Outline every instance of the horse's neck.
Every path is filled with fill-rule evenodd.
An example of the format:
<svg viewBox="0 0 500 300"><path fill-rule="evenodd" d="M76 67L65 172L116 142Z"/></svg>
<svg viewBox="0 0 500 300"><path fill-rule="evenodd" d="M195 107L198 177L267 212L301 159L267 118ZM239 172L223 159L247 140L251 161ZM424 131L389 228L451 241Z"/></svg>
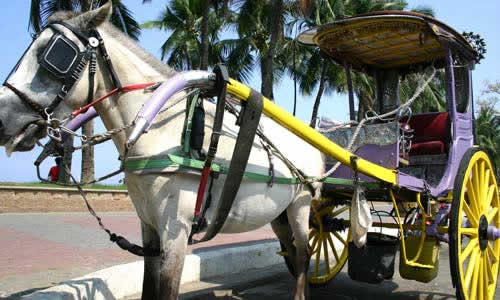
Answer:
<svg viewBox="0 0 500 300"><path fill-rule="evenodd" d="M152 82L161 82L167 80L167 75L163 74L138 56L125 45L116 40L107 33L102 33L103 37L117 75L120 81L123 86ZM129 154L132 155L152 155L161 153L179 143L180 139L180 134L176 129L182 121L179 117L184 109L186 105L180 104L165 113L159 114L154 123L150 131L142 136ZM112 97L108 100L102 102L96 108L107 130L115 129L132 123L142 106L153 93L139 90ZM104 62L100 62L100 69L103 75L96 97L104 95L114 88ZM131 130L129 129L124 132L113 136L113 140L119 152L123 153L126 139ZM169 126L160 126L168 117ZM182 133L182 124L180 130Z"/></svg>

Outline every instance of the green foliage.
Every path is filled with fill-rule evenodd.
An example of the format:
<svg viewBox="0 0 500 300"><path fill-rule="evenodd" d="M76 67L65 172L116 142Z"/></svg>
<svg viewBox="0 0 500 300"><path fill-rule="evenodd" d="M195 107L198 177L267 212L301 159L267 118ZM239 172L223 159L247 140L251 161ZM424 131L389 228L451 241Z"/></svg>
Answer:
<svg viewBox="0 0 500 300"><path fill-rule="evenodd" d="M500 82L496 82L495 84L489 84L483 92L482 97L487 96L487 98L480 99L477 102L478 109L476 113L475 126L475 135L477 144L488 149L492 155L497 167L500 167L500 113L496 106L500 100Z"/></svg>
<svg viewBox="0 0 500 300"><path fill-rule="evenodd" d="M145 29L157 29L171 33L161 47L161 59L178 71L199 68L200 64L201 40L201 26L203 10L203 0L171 0L164 8L157 19L142 24L141 27ZM209 15L208 30L209 50L208 65L213 66L217 63L223 60L222 57L227 51L227 45L221 44L219 37L220 33L229 25L229 21L233 16L231 13L221 8L220 10L210 10ZM220 16L224 13L224 17Z"/></svg>
<svg viewBox="0 0 500 300"><path fill-rule="evenodd" d="M89 6L93 3L94 8L102 6L110 0L107 0L36 0L31 0L31 7L30 12L29 27L36 33L40 32L46 24L51 15L56 12L63 11L84 12L93 9ZM123 4L121 0L111 0L113 5L113 13L111 17L111 23L136 41L140 35L140 27L134 18L130 10Z"/></svg>
<svg viewBox="0 0 500 300"><path fill-rule="evenodd" d="M411 107L413 112L414 113L437 112L443 112L447 110L445 76L444 71L438 69L434 77L417 98ZM424 71L425 72L409 74L401 81L400 89L401 99L403 103L413 97L418 87L422 85L432 73L432 70L429 68Z"/></svg>

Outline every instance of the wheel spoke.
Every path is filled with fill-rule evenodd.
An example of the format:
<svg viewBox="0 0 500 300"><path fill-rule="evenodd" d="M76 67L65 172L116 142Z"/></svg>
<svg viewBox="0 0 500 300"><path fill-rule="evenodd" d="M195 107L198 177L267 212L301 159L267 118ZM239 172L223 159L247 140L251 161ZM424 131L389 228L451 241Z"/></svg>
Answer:
<svg viewBox="0 0 500 300"><path fill-rule="evenodd" d="M315 231L314 229L310 231L308 241L310 241L316 234L316 229Z"/></svg>
<svg viewBox="0 0 500 300"><path fill-rule="evenodd" d="M460 264L462 265L467 258L469 257L473 250L477 248L479 244L479 240L477 239L474 239L470 240L466 247L463 251L460 256Z"/></svg>
<svg viewBox="0 0 500 300"><path fill-rule="evenodd" d="M473 238L477 238L478 234L478 229L473 227L469 227L471 228L460 228L459 230L459 234L463 234L469 237Z"/></svg>
<svg viewBox="0 0 500 300"><path fill-rule="evenodd" d="M336 249L332 239L330 235L327 235L328 243L329 243L334 255L337 262L341 261L340 260Z"/></svg>
<svg viewBox="0 0 500 300"><path fill-rule="evenodd" d="M486 162L482 161L479 164L479 175L478 188L479 194L478 205L478 206L480 214L483 210L483 202L485 198L486 190L487 183L485 183L485 175L486 177L485 170L485 163Z"/></svg>
<svg viewBox="0 0 500 300"><path fill-rule="evenodd" d="M475 187L471 179L470 178L467 182L466 187L467 185L467 193L470 206L472 213L474 216L478 216L479 215L479 211L477 207L478 197Z"/></svg>
<svg viewBox="0 0 500 300"><path fill-rule="evenodd" d="M327 274L330 273L329 256L328 250L327 239L325 238L323 238L323 249L325 261L326 268L326 272Z"/></svg>
<svg viewBox="0 0 500 300"><path fill-rule="evenodd" d="M315 253L315 252L319 250L315 249L317 245L319 239L319 235L315 235L313 241L311 245L312 252L311 255Z"/></svg>
<svg viewBox="0 0 500 300"><path fill-rule="evenodd" d="M483 187L483 199L485 199L490 186L490 181L491 171L492 170L488 169L484 171L484 177L482 185Z"/></svg>
<svg viewBox="0 0 500 300"><path fill-rule="evenodd" d="M478 248L475 248L469 260L467 265L467 269L465 273L464 283L467 288L470 287L472 275L473 275L475 268L476 265L478 264L477 257L480 251ZM471 283L474 284L474 282Z"/></svg>
<svg viewBox="0 0 500 300"><path fill-rule="evenodd" d="M486 194L485 200L485 204L484 211L488 212L491 206L495 190L495 185L490 185L488 189L487 196Z"/></svg>
<svg viewBox="0 0 500 300"><path fill-rule="evenodd" d="M345 239L340 236L337 232L332 232L334 236L344 244L344 246L346 246L347 248L348 245Z"/></svg>
<svg viewBox="0 0 500 300"><path fill-rule="evenodd" d="M476 215L475 216L469 205L464 201L462 204L463 209L467 218L472 226L477 228L478 226L478 221Z"/></svg>
<svg viewBox="0 0 500 300"><path fill-rule="evenodd" d="M468 299L477 299L477 288L479 277L480 269L481 265L481 261L480 257L476 257L473 268L471 281L472 285L470 291L470 298Z"/></svg>
<svg viewBox="0 0 500 300"><path fill-rule="evenodd" d="M332 212L330 215L330 216L335 217L342 213L346 211L351 207L347 206L342 208L341 208L336 211Z"/></svg>
<svg viewBox="0 0 500 300"><path fill-rule="evenodd" d="M477 164L473 166L473 176L470 180L472 183L474 191L475 196L474 206L476 210L476 213L479 215L481 211L480 202L481 193L480 182L480 176L479 167Z"/></svg>
<svg viewBox="0 0 500 300"><path fill-rule="evenodd" d="M497 255L491 246L491 245L489 242L487 246L487 251L489 255L493 261L492 263L495 264L498 262L498 257Z"/></svg>
<svg viewBox="0 0 500 300"><path fill-rule="evenodd" d="M489 224L492 220L494 216L495 217L498 212L498 208L497 207L493 207L487 214L486 218Z"/></svg>
<svg viewBox="0 0 500 300"><path fill-rule="evenodd" d="M484 298L485 282L485 272L484 266L485 264L484 257L483 253L481 253L480 260L480 267L478 271L479 272L478 277L479 282L478 283L478 298L476 299L486 299Z"/></svg>
<svg viewBox="0 0 500 300"><path fill-rule="evenodd" d="M316 253L315 263L314 270L314 276L318 277L319 267L320 257L321 249L321 237L319 237L318 240L320 240L319 242L318 249Z"/></svg>
<svg viewBox="0 0 500 300"><path fill-rule="evenodd" d="M485 270L485 272L488 286L494 282L493 277L493 272L491 262L488 251L486 251L485 253L484 251L485 266L484 264Z"/></svg>

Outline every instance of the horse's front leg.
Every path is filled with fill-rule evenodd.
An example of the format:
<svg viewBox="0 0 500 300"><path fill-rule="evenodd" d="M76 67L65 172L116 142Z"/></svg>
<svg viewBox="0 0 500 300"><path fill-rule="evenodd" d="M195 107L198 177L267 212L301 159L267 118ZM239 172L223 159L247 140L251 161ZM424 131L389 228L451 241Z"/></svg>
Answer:
<svg viewBox="0 0 500 300"><path fill-rule="evenodd" d="M168 300L173 300L178 298L181 277L183 269L185 254L187 248L188 232L187 228L178 221L175 221L175 229L171 228L172 224L162 233L161 244L163 252L161 256L160 277L160 297L157 299Z"/></svg>
<svg viewBox="0 0 500 300"><path fill-rule="evenodd" d="M151 257L147 257L147 255L144 259L144 275L143 279L142 300L158 299L159 297L160 285L159 287L160 279L161 256ZM141 222L142 235L143 243L144 248L153 249L160 249L160 240L155 230L151 227L143 222Z"/></svg>
<svg viewBox="0 0 500 300"><path fill-rule="evenodd" d="M304 300L306 292L306 278L309 259L308 239L309 225L309 213L312 196L309 192L305 191L301 192L287 209L288 221L292 230L295 239L296 253L296 289L294 297L294 300Z"/></svg>

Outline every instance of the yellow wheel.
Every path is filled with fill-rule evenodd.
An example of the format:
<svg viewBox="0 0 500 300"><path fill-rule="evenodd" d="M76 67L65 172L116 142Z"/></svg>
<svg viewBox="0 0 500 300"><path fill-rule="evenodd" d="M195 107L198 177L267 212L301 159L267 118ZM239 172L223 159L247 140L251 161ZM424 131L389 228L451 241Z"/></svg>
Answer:
<svg viewBox="0 0 500 300"><path fill-rule="evenodd" d="M477 148L471 148L465 154L460 164L454 186L449 232L450 236L450 263L452 279L456 286L456 294L458 299L473 300L493 300L495 292L499 268L500 248L500 239L494 240L488 237L488 227L500 229L500 216L499 209L500 205L497 182L495 176L495 171L487 153Z"/></svg>
<svg viewBox="0 0 500 300"><path fill-rule="evenodd" d="M331 204L336 203L328 198L324 198L320 201L313 201L311 209L310 228L309 241L311 252L308 276L308 282L312 285L325 285L339 273L347 261L348 253L348 242L351 238L350 233L350 229L343 227L343 219L349 220L349 206L343 205L335 207ZM339 227L346 229L338 231Z"/></svg>

